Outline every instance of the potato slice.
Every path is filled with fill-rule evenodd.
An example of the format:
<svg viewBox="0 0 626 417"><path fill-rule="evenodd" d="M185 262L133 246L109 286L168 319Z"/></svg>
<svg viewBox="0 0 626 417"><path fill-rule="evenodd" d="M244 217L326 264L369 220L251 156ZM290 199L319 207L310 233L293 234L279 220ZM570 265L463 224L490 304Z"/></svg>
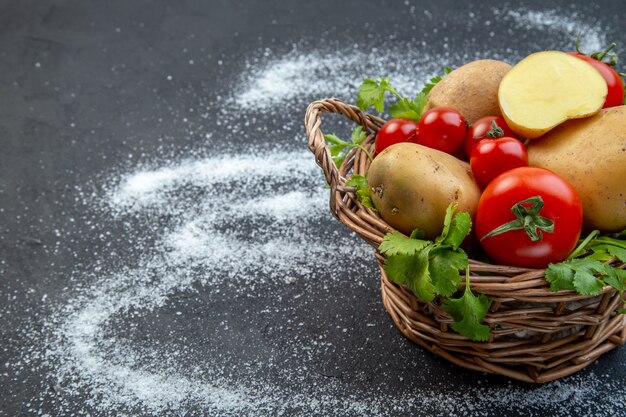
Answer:
<svg viewBox="0 0 626 417"><path fill-rule="evenodd" d="M607 94L607 86L605 80L594 67L582 60L560 51L544 51L529 55L512 68L503 78L500 84L498 94L499 103L503 116L513 131L526 138L537 138L566 120L590 116L601 110Z"/></svg>

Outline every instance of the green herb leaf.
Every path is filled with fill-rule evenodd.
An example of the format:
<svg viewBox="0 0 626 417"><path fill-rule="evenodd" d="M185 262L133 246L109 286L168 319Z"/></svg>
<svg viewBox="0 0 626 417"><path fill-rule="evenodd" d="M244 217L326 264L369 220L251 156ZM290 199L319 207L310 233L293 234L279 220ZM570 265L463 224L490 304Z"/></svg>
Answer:
<svg viewBox="0 0 626 417"><path fill-rule="evenodd" d="M609 255L609 258L614 257L618 258L621 262L626 262L626 240L617 239L606 236L600 236L590 243L588 248L595 252L599 252L602 251Z"/></svg>
<svg viewBox="0 0 626 417"><path fill-rule="evenodd" d="M604 278L604 282L614 288L620 292L626 291L626 270L618 269L611 268L611 272L608 276Z"/></svg>
<svg viewBox="0 0 626 417"><path fill-rule="evenodd" d="M428 94L436 84L440 81L447 75L451 72L452 72L452 68L448 66L445 66L443 70L444 74L441 76L436 76L430 79L430 81L426 83L426 84L422 90L423 93Z"/></svg>
<svg viewBox="0 0 626 417"><path fill-rule="evenodd" d="M459 271L467 267L468 263L468 256L463 252L459 252L452 250L441 248L437 248L430 251L429 266L429 271L434 287L436 293L443 296L452 296L456 291L461 279Z"/></svg>
<svg viewBox="0 0 626 417"><path fill-rule="evenodd" d="M471 219L468 213L463 212L455 214L456 206L452 204L447 208L442 234L433 241L422 240L423 231L419 229L413 230L410 238L399 232L387 233L378 249L386 258L384 269L390 280L409 287L417 297L426 302L431 301L438 295L445 298L451 296L456 292L461 280L459 270L465 269L469 280L468 256L459 246L471 229ZM452 327L456 331L474 340L485 340L489 338L490 327L480 324L491 303L487 296L475 297L468 288L463 296L457 300L448 300L444 303L451 303L449 308L456 320Z"/></svg>
<svg viewBox="0 0 626 417"><path fill-rule="evenodd" d="M392 256L401 254L406 255L413 255L424 249L424 248L432 243L428 241L412 238L406 236L400 232L394 230L394 232L386 234L378 249L382 253L388 256Z"/></svg>
<svg viewBox="0 0 626 417"><path fill-rule="evenodd" d="M363 130L362 126L356 126L351 133L352 142L345 141L334 134L328 134L324 135L325 140L330 144L328 148L335 165L339 168L344 161L347 155L346 150L357 147L360 148L372 161L372 156L361 144L366 138L366 134Z"/></svg>
<svg viewBox="0 0 626 417"><path fill-rule="evenodd" d="M384 111L384 95L389 86L389 77L385 78L380 78L378 82L370 78L365 78L359 89L357 97L357 106L364 111L373 105L378 112Z"/></svg>
<svg viewBox="0 0 626 417"><path fill-rule="evenodd" d="M341 139L334 134L325 134L324 137L326 141L334 145L343 145L344 147L349 145L349 142L347 142Z"/></svg>
<svg viewBox="0 0 626 417"><path fill-rule="evenodd" d="M447 299L442 306L444 310L453 317L454 321L451 326L456 331L460 334L474 341L485 341L489 339L490 331L490 327L486 325L481 324L491 306L491 302L487 296L481 294L477 297L473 294L470 287L469 270L466 271L466 286L463 296L457 299Z"/></svg>
<svg viewBox="0 0 626 417"><path fill-rule="evenodd" d="M577 292L582 295L595 295L599 294L604 286L604 282L601 280L596 278L590 271L581 269L582 270L577 270L574 274L573 285Z"/></svg>
<svg viewBox="0 0 626 417"><path fill-rule="evenodd" d="M358 174L353 174L351 178L345 182L346 186L354 187L356 190L355 192L357 200L361 202L365 207L369 208L374 211L378 211L375 207L371 198L371 191L368 184L367 180L367 176L362 176Z"/></svg>
<svg viewBox="0 0 626 417"><path fill-rule="evenodd" d="M582 295L596 295L601 291L605 284L603 280L597 276L603 277L607 275L611 274L610 267L597 260L587 257L574 259L555 264L550 264L546 272L546 278L551 284L551 291L557 291L562 289L573 290Z"/></svg>
<svg viewBox="0 0 626 417"><path fill-rule="evenodd" d="M430 276L428 268L428 250L423 250L413 255L397 255L387 258L384 268L387 275L392 281L409 287L417 297L427 302L433 300L435 296L435 289Z"/></svg>
<svg viewBox="0 0 626 417"><path fill-rule="evenodd" d="M422 110L420 106L415 103L407 98L402 98L392 105L388 109L390 115L395 118L405 118L414 120L418 121L421 117Z"/></svg>
<svg viewBox="0 0 626 417"><path fill-rule="evenodd" d="M360 145L366 138L367 136L365 132L363 130L362 126L359 125L354 128L351 134L352 143L356 145Z"/></svg>
<svg viewBox="0 0 626 417"><path fill-rule="evenodd" d="M555 292L561 290L570 290L575 291L575 288L573 284L574 274L574 270L570 267L564 262L563 263L551 264L548 267L546 271L545 278L551 285L550 289Z"/></svg>
<svg viewBox="0 0 626 417"><path fill-rule="evenodd" d="M453 216L454 212L458 209L456 204L452 204L447 208L444 220L444 227L440 236L436 238L436 243L451 246L456 251L471 230L471 218L467 212L460 212Z"/></svg>

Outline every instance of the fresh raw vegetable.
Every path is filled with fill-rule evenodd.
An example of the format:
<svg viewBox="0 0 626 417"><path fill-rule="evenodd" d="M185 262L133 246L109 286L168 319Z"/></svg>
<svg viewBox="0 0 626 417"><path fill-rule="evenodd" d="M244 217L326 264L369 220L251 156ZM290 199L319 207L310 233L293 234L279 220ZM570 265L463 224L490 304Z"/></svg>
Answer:
<svg viewBox="0 0 626 417"><path fill-rule="evenodd" d="M457 150L463 142L467 129L466 121L461 114L455 110L447 107L435 107L425 112L418 123L417 142L422 145L448 153L452 153Z"/></svg>
<svg viewBox="0 0 626 417"><path fill-rule="evenodd" d="M519 140L509 137L501 137L503 138L481 140L471 153L470 164L474 176L476 180L481 187L485 187L495 178L499 175L511 169L528 165L528 157L526 148Z"/></svg>
<svg viewBox="0 0 626 417"><path fill-rule="evenodd" d="M589 230L598 229L604 232L617 232L626 228L626 105L601 110L597 115L584 119L568 121L547 134L543 138L531 142L528 147L530 165L547 168L566 178L576 189L580 196L583 206L585 228Z"/></svg>
<svg viewBox="0 0 626 417"><path fill-rule="evenodd" d="M368 185L367 180L367 173L364 177L358 174L353 174L350 179L346 181L345 185L349 187L354 187L357 200L361 202L364 206L374 211L377 211L373 204L371 197L371 192Z"/></svg>
<svg viewBox="0 0 626 417"><path fill-rule="evenodd" d="M463 115L466 121L471 124L482 117L490 115L500 116L501 112L498 103L498 87L503 76L511 69L510 65L500 61L492 60L477 60L462 66L449 73L446 77L434 86L428 95L425 109L428 110L432 108L441 106L453 108Z"/></svg>
<svg viewBox="0 0 626 417"><path fill-rule="evenodd" d="M413 100L401 95L391 86L389 77L381 78L377 81L366 77L360 86L357 98L357 106L364 111L373 105L378 112L384 111L384 105L385 93L389 92L397 98L397 101L388 108L388 112L392 117L409 119L419 121L424 110L426 103L427 96L431 89L448 74L452 71L447 65L444 69L444 75L433 77L416 96Z"/></svg>
<svg viewBox="0 0 626 417"><path fill-rule="evenodd" d="M455 319L451 328L474 341L483 341L489 339L490 327L481 324L492 302L484 295L477 297L471 293L467 254L459 247L471 230L471 218L467 212L456 212L456 205L452 204L446 208L441 234L432 241L420 239L421 230L417 229L408 237L398 232L388 233L379 247L379 251L386 256L384 271L392 282L406 286L412 290L416 297L426 302L434 300L439 295L445 303L441 307ZM448 298L456 292L461 280L459 270L466 270L466 288L461 297L457 299Z"/></svg>
<svg viewBox="0 0 626 417"><path fill-rule="evenodd" d="M366 135L361 126L358 126L353 129L351 136L352 142L345 141L333 134L328 134L324 136L325 140L331 144L329 148L331 156L337 167L340 167L347 155L347 150L354 148L360 148L369 158L371 161L372 157L370 153L360 144L366 139Z"/></svg>
<svg viewBox="0 0 626 417"><path fill-rule="evenodd" d="M417 132L418 124L414 120L408 119L395 118L388 121L380 128L376 136L375 145L376 153L379 154L390 145L403 142L417 143Z"/></svg>
<svg viewBox="0 0 626 417"><path fill-rule="evenodd" d="M596 295L607 285L611 286L619 292L622 303L626 303L624 296L626 289L626 270L611 267L605 263L615 259L626 264L626 229L615 238L607 236L600 236L597 230L589 234L565 262L549 265L546 271L546 280L551 283L551 291L568 290L575 291L582 295ZM617 311L622 314L626 314L626 308L621 308Z"/></svg>
<svg viewBox="0 0 626 417"><path fill-rule="evenodd" d="M408 235L415 229L422 229L428 239L440 235L447 207L452 203L457 203L460 211L464 211L474 215L480 194L480 189L474 181L469 165L446 153L434 149L411 143L400 143L389 147L376 157L370 166L368 174L368 182L371 192L372 201L383 219L392 227Z"/></svg>
<svg viewBox="0 0 626 417"><path fill-rule="evenodd" d="M576 46L576 51L568 52L570 54L589 63L602 75L606 82L608 90L607 96L603 105L603 108L618 106L624 104L624 83L621 77L612 67L616 65L617 61L617 55L612 50L617 46L614 42L605 50L587 55L581 52L577 41ZM603 62L606 57L609 62Z"/></svg>
<svg viewBox="0 0 626 417"><path fill-rule="evenodd" d="M581 232L582 220L582 207L578 196L573 186L560 176L546 169L534 167L521 167L505 172L492 181L483 192L478 205L476 215L476 235L488 256L497 263L506 265L537 268L545 268L548 264L561 261L567 257L576 246Z"/></svg>
<svg viewBox="0 0 626 417"><path fill-rule="evenodd" d="M503 137L515 137L515 133L510 129L503 118L498 116L486 116L477 120L471 125L466 134L464 141L464 146L465 154L469 160L472 151L479 141L486 139L493 139Z"/></svg>
<svg viewBox="0 0 626 417"><path fill-rule="evenodd" d="M607 84L597 70L589 64L566 53L558 51L544 51L529 55L517 64L503 77L498 90L498 97L502 114L510 128L522 137L529 138L537 138L567 120L591 116L601 109L607 95Z"/></svg>

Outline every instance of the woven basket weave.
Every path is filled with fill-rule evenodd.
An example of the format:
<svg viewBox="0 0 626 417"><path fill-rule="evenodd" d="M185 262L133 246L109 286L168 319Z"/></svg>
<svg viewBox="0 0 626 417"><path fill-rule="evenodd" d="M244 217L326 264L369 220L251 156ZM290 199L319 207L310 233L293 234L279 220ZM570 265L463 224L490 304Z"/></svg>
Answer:
<svg viewBox="0 0 626 417"><path fill-rule="evenodd" d="M450 327L453 320L442 308L438 299L427 303L418 300L408 288L395 284L388 279L383 268L384 258L376 249L375 256L380 268L383 304L399 330L412 341L455 364L473 370L503 375L515 379L532 383L544 383L572 374L594 362L599 356L626 342L626 316L617 314L616 310L622 306L618 292L607 285L598 296L583 296L571 291L552 292L544 278L544 270L494 265L473 260L469 260L471 288L475 294L486 294L492 301L492 306L484 321L491 329L491 338L486 342L474 342L454 332ZM375 135L385 120L365 113L355 106L346 104L336 99L324 99L310 104L306 112L305 121L308 144L330 187L330 210L337 218L375 248L379 246L385 234L393 230L380 216L357 201L352 187L345 186L346 177L354 173L365 175L371 163L363 151L353 149L339 169L334 164L321 129L321 113L337 113L362 126L367 135L364 145L373 154ZM626 264L622 264L615 260L613 267L626 269Z"/></svg>

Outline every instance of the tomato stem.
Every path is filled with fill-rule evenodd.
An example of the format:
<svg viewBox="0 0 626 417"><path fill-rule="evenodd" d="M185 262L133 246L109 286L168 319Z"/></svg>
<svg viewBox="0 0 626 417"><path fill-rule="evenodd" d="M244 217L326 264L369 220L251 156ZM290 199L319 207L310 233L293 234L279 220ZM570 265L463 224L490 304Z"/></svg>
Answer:
<svg viewBox="0 0 626 417"><path fill-rule="evenodd" d="M586 54L580 50L580 39L581 35L579 34L576 40L575 46L576 48L576 52L582 55L587 55L594 59L604 63L609 66L612 67L616 66L618 59L617 54L613 50L617 46L615 42L612 42L606 49L596 52L590 54ZM609 60L604 62L605 57Z"/></svg>
<svg viewBox="0 0 626 417"><path fill-rule="evenodd" d="M502 128L498 126L498 124L494 121L496 120L492 120L491 123L492 128L486 133L486 137L493 138L500 138L504 136L504 132Z"/></svg>
<svg viewBox="0 0 626 417"><path fill-rule="evenodd" d="M550 233L554 231L554 222L551 220L540 215L540 212L544 205L544 202L541 196L535 196L519 202L512 206L511 210L517 219L501 225L482 237L481 240L507 232L515 230L524 230L528 237L534 242L542 240L544 231ZM527 208L525 205L531 205Z"/></svg>

